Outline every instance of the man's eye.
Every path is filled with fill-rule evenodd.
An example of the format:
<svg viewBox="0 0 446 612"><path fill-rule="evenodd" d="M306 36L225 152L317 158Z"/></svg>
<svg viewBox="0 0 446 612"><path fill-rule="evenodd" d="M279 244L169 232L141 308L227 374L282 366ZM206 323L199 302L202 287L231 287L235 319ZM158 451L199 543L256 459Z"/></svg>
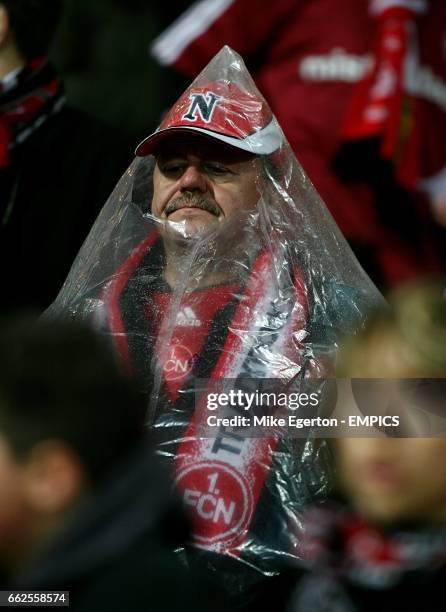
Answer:
<svg viewBox="0 0 446 612"><path fill-rule="evenodd" d="M172 177L180 175L183 170L183 166L184 165L179 162L171 162L160 165L160 169L161 171L165 176Z"/></svg>
<svg viewBox="0 0 446 612"><path fill-rule="evenodd" d="M219 164L211 163L205 163L204 167L207 173L213 175L218 176L222 176L231 173L229 169L225 166Z"/></svg>

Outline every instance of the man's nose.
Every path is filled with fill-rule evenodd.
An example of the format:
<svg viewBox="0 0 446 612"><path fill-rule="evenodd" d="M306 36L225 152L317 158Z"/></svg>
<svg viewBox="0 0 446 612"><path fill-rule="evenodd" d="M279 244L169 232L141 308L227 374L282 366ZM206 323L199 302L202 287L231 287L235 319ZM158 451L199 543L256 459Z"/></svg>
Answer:
<svg viewBox="0 0 446 612"><path fill-rule="evenodd" d="M194 165L188 165L181 177L179 187L181 191L195 191L197 190L203 193L208 189L208 187L205 174L201 170L198 166Z"/></svg>

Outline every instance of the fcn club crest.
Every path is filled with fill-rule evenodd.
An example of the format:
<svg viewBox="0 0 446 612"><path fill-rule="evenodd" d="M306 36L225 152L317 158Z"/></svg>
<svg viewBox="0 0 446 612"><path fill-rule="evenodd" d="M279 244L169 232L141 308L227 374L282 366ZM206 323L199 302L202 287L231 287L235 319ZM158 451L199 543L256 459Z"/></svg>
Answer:
<svg viewBox="0 0 446 612"><path fill-rule="evenodd" d="M190 95L191 102L187 113L182 116L182 119L190 121L196 121L200 119L207 123L211 122L213 113L216 107L216 103L221 97L212 92L207 92L206 94L200 93L194 93Z"/></svg>

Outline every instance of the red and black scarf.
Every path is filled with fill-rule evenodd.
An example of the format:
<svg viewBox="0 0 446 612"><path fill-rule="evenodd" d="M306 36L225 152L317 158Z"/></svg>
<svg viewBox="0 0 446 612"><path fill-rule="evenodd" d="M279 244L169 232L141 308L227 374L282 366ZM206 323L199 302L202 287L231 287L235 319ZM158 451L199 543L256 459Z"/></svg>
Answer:
<svg viewBox="0 0 446 612"><path fill-rule="evenodd" d="M349 507L337 502L329 501L309 509L303 517L303 534L302 549L306 570L300 575L290 611L297 612L335 610L339 612L399 611L444 610L444 603L434 603L441 601L446 570L446 529L442 526L411 525L403 528L379 529L371 524Z"/></svg>
<svg viewBox="0 0 446 612"><path fill-rule="evenodd" d="M303 549L303 557L310 566L330 569L339 579L351 581L365 588L388 588L402 579L404 574L414 571L429 571L442 566L446 566L446 531L445 527L380 530L350 508L339 503L327 502L308 510L303 519L304 530Z"/></svg>
<svg viewBox="0 0 446 612"><path fill-rule="evenodd" d="M427 10L427 3L423 0L371 0L370 5L371 16L376 20L376 36L372 51L373 61L371 69L357 86L342 129L342 137L346 140L357 140L375 138L379 140L381 158L397 161L407 133L402 133L408 121L404 121L404 76L406 63L414 52L414 38L416 34L415 22L418 16Z"/></svg>
<svg viewBox="0 0 446 612"><path fill-rule="evenodd" d="M20 145L53 114L58 112L64 103L63 86L55 70L48 62L47 58L39 58L31 61L12 78L7 81L0 82L0 169L8 168L11 164L11 156L16 148Z"/></svg>
<svg viewBox="0 0 446 612"><path fill-rule="evenodd" d="M367 184L374 196L378 219L383 226L399 235L403 233L407 241L420 248L422 252L426 251L426 228L424 222L420 223L423 215L410 191L418 184L420 178L420 167L411 152L420 127L415 116L416 100L405 92L406 67L418 63L417 48L417 20L428 8L427 0L370 0L369 5L370 14L376 25L376 36L371 50L372 60L370 69L356 86L340 130L340 146L333 160L333 167L340 178L347 182L363 182Z"/></svg>
<svg viewBox="0 0 446 612"><path fill-rule="evenodd" d="M172 397L172 390L164 380L156 400L157 412L151 419L162 454L170 459L171 466L174 470L177 488L189 507L194 543L208 552L230 554L233 558L250 556L256 566L263 556L258 552L258 542L268 549L279 551L290 545L280 541L286 532L289 511L281 500L280 469L273 469L273 460L280 443L279 435L271 433L262 438L250 438L240 435L236 441L225 431L216 431L212 440L200 433L205 425L208 412L203 399L194 404L194 381L206 378L214 391L213 383L225 379L274 378L274 367L258 358L258 352L267 348L267 339L258 349L254 344L268 315L273 328L273 310L269 307L276 294L274 288L278 282L273 252L261 249L252 265L250 276L242 285L231 292L231 285L220 287L221 301L218 308L211 308L211 301L218 299L216 288L194 293L201 302L200 306L187 300L178 305L180 320L193 308L195 313L212 312L206 326L199 353L191 362L191 370ZM157 337L157 311L162 303L169 301L168 290L160 279L164 265L159 234L154 229L137 247L113 276L102 297L106 307L106 326L121 357L148 391L153 383L154 367L160 343ZM301 269L286 262L290 267L286 276L292 283L282 289L289 292L287 323L277 327L277 333L269 334L266 329L263 335L272 342L271 349L302 363L304 370L303 346L297 347L295 335L309 326L307 289ZM163 292L167 294L165 301L158 298ZM190 352L191 347L181 347L184 353ZM296 457L290 457L289 461L299 461L297 450ZM282 451L282 460L289 466Z"/></svg>

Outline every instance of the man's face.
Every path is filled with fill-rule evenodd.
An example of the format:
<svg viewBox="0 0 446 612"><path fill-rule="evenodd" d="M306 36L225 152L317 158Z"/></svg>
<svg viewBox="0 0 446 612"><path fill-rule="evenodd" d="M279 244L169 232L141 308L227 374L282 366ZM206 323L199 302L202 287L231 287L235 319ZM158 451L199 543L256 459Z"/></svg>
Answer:
<svg viewBox="0 0 446 612"><path fill-rule="evenodd" d="M256 206L259 196L257 185L256 158L252 155L214 140L193 136L184 136L180 134L165 141L158 149L154 174L154 193L152 203L152 214L160 219L176 223L180 232L185 236L192 236L213 225L227 221L239 211L252 209Z"/></svg>
<svg viewBox="0 0 446 612"><path fill-rule="evenodd" d="M441 438L398 438L340 439L336 441L336 454L339 477L341 485L357 510L373 521L380 523L394 523L402 521L411 521L446 522L446 439Z"/></svg>

